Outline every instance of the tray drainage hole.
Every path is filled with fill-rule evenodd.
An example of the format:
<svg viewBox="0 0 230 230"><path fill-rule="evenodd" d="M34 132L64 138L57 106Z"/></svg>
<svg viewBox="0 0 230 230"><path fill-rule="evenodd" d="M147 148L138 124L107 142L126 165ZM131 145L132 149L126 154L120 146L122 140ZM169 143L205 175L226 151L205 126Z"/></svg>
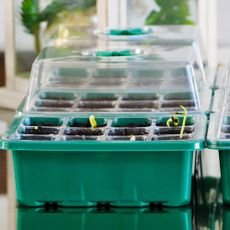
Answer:
<svg viewBox="0 0 230 230"><path fill-rule="evenodd" d="M44 202L44 207L46 211L57 210L58 208L58 203L56 202Z"/></svg>
<svg viewBox="0 0 230 230"><path fill-rule="evenodd" d="M167 121L170 117L163 117L159 119L156 121L156 126L161 126L159 127L163 126L167 127L166 123ZM195 124L194 118L192 117L187 117L186 124L186 126L191 126ZM183 117L181 116L177 116L179 120L179 126L181 126L182 125ZM168 128L170 128L169 126Z"/></svg>
<svg viewBox="0 0 230 230"><path fill-rule="evenodd" d="M163 202L150 202L149 207L151 211L158 211L156 212L163 211L164 210L163 206Z"/></svg>
<svg viewBox="0 0 230 230"><path fill-rule="evenodd" d="M129 128L136 127L147 127L151 126L151 120L147 118L116 118L112 123L112 127L125 127Z"/></svg>
<svg viewBox="0 0 230 230"><path fill-rule="evenodd" d="M75 118L71 119L68 123L69 128L70 127L87 128L91 128L91 125L89 121L89 118ZM105 127L107 124L107 120L103 118L95 118L97 125L97 127Z"/></svg>
<svg viewBox="0 0 230 230"><path fill-rule="evenodd" d="M134 100L136 101L151 100L157 100L159 99L159 95L155 94L138 93L137 93L129 93L131 94L124 95L122 99L122 100L126 101L130 101Z"/></svg>
<svg viewBox="0 0 230 230"><path fill-rule="evenodd" d="M117 100L117 96L115 94L111 93L87 93L86 95L82 96L81 100L84 101L97 101L95 102L100 101L112 101Z"/></svg>
<svg viewBox="0 0 230 230"><path fill-rule="evenodd" d="M110 202L98 202L97 205L97 209L101 211L109 211L111 209L111 205Z"/></svg>
<svg viewBox="0 0 230 230"><path fill-rule="evenodd" d="M43 100L50 100L67 101L71 101L76 99L76 95L75 97L74 93L64 92L43 92L39 94L39 98Z"/></svg>
<svg viewBox="0 0 230 230"><path fill-rule="evenodd" d="M22 123L26 126L44 126L57 127L62 125L63 123L63 121L59 118L54 118L48 117L50 118L44 117L25 117Z"/></svg>

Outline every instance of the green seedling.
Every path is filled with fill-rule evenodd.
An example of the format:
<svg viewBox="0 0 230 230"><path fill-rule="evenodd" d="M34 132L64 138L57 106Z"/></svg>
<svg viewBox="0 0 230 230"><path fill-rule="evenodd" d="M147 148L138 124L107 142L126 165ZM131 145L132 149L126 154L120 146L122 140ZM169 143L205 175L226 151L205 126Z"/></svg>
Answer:
<svg viewBox="0 0 230 230"><path fill-rule="evenodd" d="M96 128L97 127L97 123L94 115L91 115L89 118L89 123L90 121L91 128Z"/></svg>
<svg viewBox="0 0 230 230"><path fill-rule="evenodd" d="M169 128L173 122L173 126L178 126L179 124L179 119L177 117L173 116L167 120L166 124Z"/></svg>
<svg viewBox="0 0 230 230"><path fill-rule="evenodd" d="M136 141L136 138L133 134L132 136L131 134L130 141Z"/></svg>
<svg viewBox="0 0 230 230"><path fill-rule="evenodd" d="M181 128L180 133L180 138L183 138L183 136L185 128L187 117L187 110L184 106L180 105L180 108L184 111L182 112L175 112L172 114L183 115L183 119ZM178 126L179 124L179 118L174 116L173 116L167 120L166 124L169 128L171 125L172 123L173 125L174 126Z"/></svg>

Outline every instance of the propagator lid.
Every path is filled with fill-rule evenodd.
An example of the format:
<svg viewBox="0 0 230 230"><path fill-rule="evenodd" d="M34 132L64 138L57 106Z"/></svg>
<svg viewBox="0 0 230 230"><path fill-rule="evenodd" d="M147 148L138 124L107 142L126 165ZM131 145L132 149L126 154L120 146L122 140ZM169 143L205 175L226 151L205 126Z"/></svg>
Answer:
<svg viewBox="0 0 230 230"><path fill-rule="evenodd" d="M69 46L48 47L43 50L35 62L32 69L30 84L25 107L25 112L34 111L53 112L58 111L71 112L83 112L81 105L85 108L85 104L93 101L101 101L102 104L96 106L94 109L98 108L113 112L135 111L139 106L130 104L124 107L122 103L129 98L133 98L132 94L142 94L132 100L138 101L141 108L148 109L155 112L171 111L178 108L183 105L194 111L204 111L201 94L205 91L203 80L201 73L190 61L194 58L191 48L187 47L172 47L168 50L163 46L158 46L153 49L149 49L145 47L120 49L116 48L104 49L100 48L81 51L74 49L70 43ZM145 95L143 99L143 94L156 95L152 98ZM104 94L108 96L98 96L98 94ZM112 103L104 103L109 100ZM113 95L110 99L109 93ZM86 107L89 110L94 108ZM121 107L125 108L121 111Z"/></svg>
<svg viewBox="0 0 230 230"><path fill-rule="evenodd" d="M219 149L230 149L230 107L229 103L230 95L230 90L228 89L223 89L215 91L214 98L213 110L214 112L215 113L211 114L209 125L207 141L209 147Z"/></svg>
<svg viewBox="0 0 230 230"><path fill-rule="evenodd" d="M229 77L230 71L230 64L224 64L226 65L219 66L217 70L215 81L215 85L213 86L217 89L221 89L228 88L230 87L230 75Z"/></svg>
<svg viewBox="0 0 230 230"><path fill-rule="evenodd" d="M40 57L39 55L39 60L45 59L70 58L74 58L78 60L92 60L101 59L104 57L108 58L104 61L110 62L116 59L121 59L121 57L128 59L134 59L145 60L158 61L181 62L187 62L194 66L194 70L200 79L199 86L203 87L206 82L206 78L202 60L198 52L197 53L193 46L179 45L169 45L165 44L150 46L145 44L141 45L130 45L119 43L115 43L111 44L106 42L100 42L87 48L83 48L79 46L79 43L74 40L62 40L50 46L45 47L42 51ZM85 44L85 40L81 40L80 44L81 43ZM113 56L110 60L109 56ZM118 56L115 58L116 54Z"/></svg>
<svg viewBox="0 0 230 230"><path fill-rule="evenodd" d="M197 62L201 66L200 68L206 67L208 63L206 54L201 36L199 30L196 26L185 26L157 26L138 28L107 28L103 30L91 31L83 32L77 27L60 26L54 33L51 38L47 44L47 46L51 46L62 43L67 41L71 41L75 43L79 48L86 48L90 49L96 44L106 42L107 45L120 47L123 46L153 46L160 45L175 46L173 45L182 46L188 46L193 47L196 56Z"/></svg>

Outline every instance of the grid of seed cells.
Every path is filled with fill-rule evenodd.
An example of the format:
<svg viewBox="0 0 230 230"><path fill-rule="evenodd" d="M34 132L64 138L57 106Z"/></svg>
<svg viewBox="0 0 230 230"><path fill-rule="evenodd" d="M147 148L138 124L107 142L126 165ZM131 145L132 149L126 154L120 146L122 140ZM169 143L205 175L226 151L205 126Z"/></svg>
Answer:
<svg viewBox="0 0 230 230"><path fill-rule="evenodd" d="M69 92L70 93L50 92L49 91L40 93L33 104L32 110L37 111L55 111L74 112L79 111L86 112L90 111L107 112L115 112L144 111L154 112L155 111L171 111L180 110L180 105L182 105L190 111L197 110L197 105L192 93L166 93L162 94L158 93L148 93L150 94L136 93L125 94L101 93L76 94Z"/></svg>
<svg viewBox="0 0 230 230"><path fill-rule="evenodd" d="M185 71L182 67L174 70L142 70L138 71L138 70L131 72L127 70L117 69L110 69L109 71L106 69L99 69L94 72L90 70L80 69L68 69L60 68L50 73L51 77L47 83L47 87L55 88L56 87L74 87L87 89L92 88L107 88L118 89L137 88L155 87L159 89L165 88L164 89L180 87L185 88L190 87L190 81L189 76L185 75Z"/></svg>
<svg viewBox="0 0 230 230"><path fill-rule="evenodd" d="M177 140L181 139L179 133L180 135L181 126L174 126L170 127L166 126L166 117L158 119L142 118L122 118L112 119L96 118L97 123L97 127L93 128L92 129L88 118L50 118L26 117L21 123L16 132L16 138L22 140L42 140L71 141L89 140L96 141L130 141L134 139L136 141L146 141L169 140ZM187 121L182 139L189 139L193 138L195 126L195 122L188 122Z"/></svg>

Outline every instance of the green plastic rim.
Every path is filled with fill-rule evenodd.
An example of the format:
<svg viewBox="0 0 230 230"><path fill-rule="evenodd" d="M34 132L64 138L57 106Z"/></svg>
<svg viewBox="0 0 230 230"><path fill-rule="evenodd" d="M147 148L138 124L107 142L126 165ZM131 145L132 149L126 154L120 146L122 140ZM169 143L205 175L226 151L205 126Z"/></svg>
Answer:
<svg viewBox="0 0 230 230"><path fill-rule="evenodd" d="M128 140L123 141L117 140L116 141L110 140L104 141L86 140L82 141L70 140L66 141L62 140L54 140L55 134L49 135L50 130L54 130L55 132L62 123L64 116L56 117L46 117L45 122L42 119L38 120L36 115L30 118L30 119L24 116L17 116L11 124L8 131L0 142L2 149L21 150L35 150L64 151L87 151L90 149L95 152L100 151L126 151L130 152L134 151L173 151L184 150L189 151L200 150L204 148L204 136L194 136L194 139L179 140L175 141L170 140L158 141L150 141L152 140L145 141L137 140L133 142ZM42 125L43 129L51 140L43 139L38 141L34 140L22 140L15 138L16 139L10 137L15 134L19 126L23 122L30 125ZM127 126L127 122L137 122L139 126L144 128L149 126L151 122L148 118L144 116L138 119L130 118L128 120L126 116L122 116L118 119L113 118L112 126L117 127ZM71 118L68 124L70 128L74 127L78 127L80 122L84 127L88 127L88 120L83 117L75 119ZM201 125L197 126L197 133L203 133L206 125L206 119L203 115ZM107 121L107 117L105 118L96 117L97 122L100 127L104 127ZM36 132L40 130L37 127ZM34 123L35 120L38 123Z"/></svg>

